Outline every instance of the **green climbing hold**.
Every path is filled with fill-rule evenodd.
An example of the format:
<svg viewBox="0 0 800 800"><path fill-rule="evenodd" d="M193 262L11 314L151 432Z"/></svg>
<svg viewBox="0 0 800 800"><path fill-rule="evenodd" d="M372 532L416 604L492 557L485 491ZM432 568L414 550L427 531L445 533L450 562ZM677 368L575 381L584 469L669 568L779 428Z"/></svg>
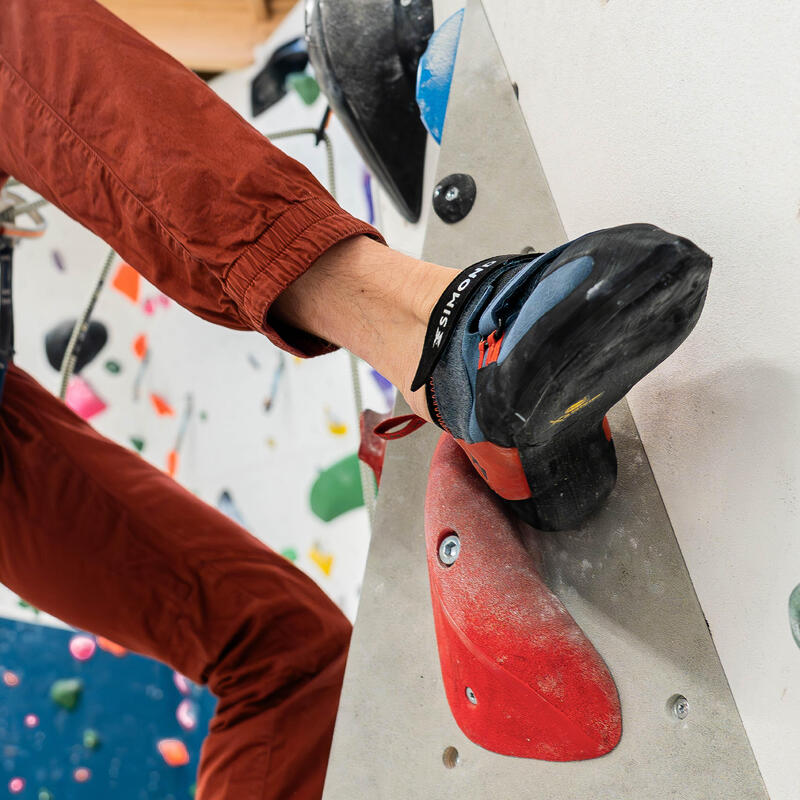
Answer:
<svg viewBox="0 0 800 800"><path fill-rule="evenodd" d="M54 796L52 792L45 788L41 788L38 793L38 800L54 800Z"/></svg>
<svg viewBox="0 0 800 800"><path fill-rule="evenodd" d="M105 369L110 373L115 375L120 373L122 370L122 365L117 361L113 359L110 359L105 362Z"/></svg>
<svg viewBox="0 0 800 800"><path fill-rule="evenodd" d="M196 784L192 784L189 788L189 794L191 798L194 798L196 794Z"/></svg>
<svg viewBox="0 0 800 800"><path fill-rule="evenodd" d="M86 729L83 734L83 745L86 749L93 750L97 749L100 746L101 740L98 732L92 729Z"/></svg>
<svg viewBox="0 0 800 800"><path fill-rule="evenodd" d="M31 610L34 614L38 615L41 611L39 609L20 598L19 597L18 602L19 607Z"/></svg>
<svg viewBox="0 0 800 800"><path fill-rule="evenodd" d="M286 80L286 86L290 89L296 91L304 103L310 106L317 100L320 94L320 88L317 82L312 76L305 73L290 73Z"/></svg>
<svg viewBox="0 0 800 800"><path fill-rule="evenodd" d="M206 411L200 411L199 415L199 419L203 422L207 421L208 417L208 415Z"/></svg>
<svg viewBox="0 0 800 800"><path fill-rule="evenodd" d="M145 445L145 441L142 437L130 437L129 441L132 445L139 453L143 452Z"/></svg>
<svg viewBox="0 0 800 800"><path fill-rule="evenodd" d="M281 555L290 561L294 562L298 559L298 554L295 548L290 547L282 550Z"/></svg>
<svg viewBox="0 0 800 800"><path fill-rule="evenodd" d="M65 709L71 711L75 709L78 704L83 691L83 683L80 679L73 678L57 680L53 683L50 690L50 696L53 702Z"/></svg>
<svg viewBox="0 0 800 800"><path fill-rule="evenodd" d="M364 505L358 455L354 454L339 461L329 468L321 472L311 488L310 499L310 506L313 513L325 522L331 521L347 511Z"/></svg>
<svg viewBox="0 0 800 800"><path fill-rule="evenodd" d="M797 645L800 647L800 583L792 592L789 599L789 614L791 630L792 634Z"/></svg>

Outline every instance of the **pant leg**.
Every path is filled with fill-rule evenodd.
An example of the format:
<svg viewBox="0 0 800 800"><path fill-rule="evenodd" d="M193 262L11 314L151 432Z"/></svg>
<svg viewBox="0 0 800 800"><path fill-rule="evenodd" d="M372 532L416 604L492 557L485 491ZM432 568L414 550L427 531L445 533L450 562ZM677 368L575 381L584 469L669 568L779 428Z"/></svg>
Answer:
<svg viewBox="0 0 800 800"><path fill-rule="evenodd" d="M198 683L207 683L220 702L202 755L198 800L318 800L321 794L350 634L350 624L324 593L306 576L223 515L204 504L133 453L105 440L21 370L11 367L0 417L0 580L30 602L76 626L107 637L135 651L162 660Z"/></svg>
<svg viewBox="0 0 800 800"><path fill-rule="evenodd" d="M304 167L280 151L221 100L200 79L93 0L4 0L0 9L0 173L13 174L112 245L123 258L173 299L202 317L230 327L263 331L280 347L309 354L332 348L312 337L290 330L277 331L267 318L270 305L317 257L339 241L360 233L382 238L372 227L344 212Z"/></svg>

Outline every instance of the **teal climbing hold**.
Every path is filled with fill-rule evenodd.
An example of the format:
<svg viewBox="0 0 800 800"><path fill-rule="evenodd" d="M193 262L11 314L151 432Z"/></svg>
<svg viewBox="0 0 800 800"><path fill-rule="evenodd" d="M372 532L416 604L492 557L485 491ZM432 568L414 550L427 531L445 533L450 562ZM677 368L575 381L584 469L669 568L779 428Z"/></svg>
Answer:
<svg viewBox="0 0 800 800"><path fill-rule="evenodd" d="M121 373L122 369L121 363L113 359L110 359L105 362L105 369L110 373L115 375Z"/></svg>
<svg viewBox="0 0 800 800"><path fill-rule="evenodd" d="M310 75L306 73L290 73L286 80L286 86L297 93L305 104L310 106L314 104L320 95L320 88L316 80Z"/></svg>
<svg viewBox="0 0 800 800"><path fill-rule="evenodd" d="M800 583L792 592L789 599L789 613L791 632L796 643L800 648Z"/></svg>
<svg viewBox="0 0 800 800"><path fill-rule="evenodd" d="M129 440L132 445L139 453L143 452L145 445L145 440L140 437L132 436Z"/></svg>
<svg viewBox="0 0 800 800"><path fill-rule="evenodd" d="M72 712L77 706L83 692L83 683L80 679L74 678L57 680L53 683L50 690L50 696L53 702L65 709Z"/></svg>
<svg viewBox="0 0 800 800"><path fill-rule="evenodd" d="M37 797L38 800L54 800L54 796L52 792L45 788L39 790Z"/></svg>
<svg viewBox="0 0 800 800"><path fill-rule="evenodd" d="M289 547L281 550L281 555L290 561L294 562L298 559L298 554L295 548Z"/></svg>

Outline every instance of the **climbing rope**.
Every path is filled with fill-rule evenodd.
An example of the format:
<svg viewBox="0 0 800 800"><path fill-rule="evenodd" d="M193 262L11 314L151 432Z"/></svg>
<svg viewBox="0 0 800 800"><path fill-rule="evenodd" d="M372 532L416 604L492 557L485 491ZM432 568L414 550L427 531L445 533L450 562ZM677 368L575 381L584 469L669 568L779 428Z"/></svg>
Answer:
<svg viewBox="0 0 800 800"><path fill-rule="evenodd" d="M326 150L327 162L327 177L328 189L332 197L336 200L337 194L333 145L325 128L330 115L328 109L319 128L304 128L292 129L266 135L269 140L276 140L306 135L314 135L317 143L324 142ZM371 528L374 520L377 488L374 475L371 469L359 459L358 463L361 480L363 499ZM353 353L349 353L353 394L356 408L356 417L360 424L361 415L364 410L359 368L359 360Z"/></svg>

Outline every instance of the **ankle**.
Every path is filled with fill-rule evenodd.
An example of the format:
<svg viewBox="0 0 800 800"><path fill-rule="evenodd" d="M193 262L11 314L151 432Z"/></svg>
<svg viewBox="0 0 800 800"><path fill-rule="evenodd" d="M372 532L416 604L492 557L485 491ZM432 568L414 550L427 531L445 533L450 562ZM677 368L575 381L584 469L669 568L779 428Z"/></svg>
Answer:
<svg viewBox="0 0 800 800"><path fill-rule="evenodd" d="M272 308L272 313L284 322L349 350L370 364L396 386L419 416L429 421L424 388L412 393L410 387L420 358L431 310L457 271L406 256L364 236L343 241L326 252L299 278L287 288Z"/></svg>

